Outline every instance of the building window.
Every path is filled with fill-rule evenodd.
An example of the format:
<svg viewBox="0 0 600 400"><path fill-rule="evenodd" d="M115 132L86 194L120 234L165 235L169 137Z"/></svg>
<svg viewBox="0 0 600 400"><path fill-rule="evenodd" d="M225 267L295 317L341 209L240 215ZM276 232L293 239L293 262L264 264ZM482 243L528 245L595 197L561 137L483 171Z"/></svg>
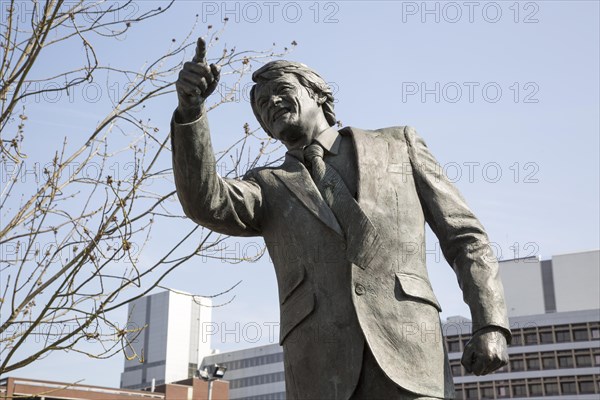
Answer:
<svg viewBox="0 0 600 400"><path fill-rule="evenodd" d="M540 362L538 358L530 358L526 360L527 366L527 370L540 370Z"/></svg>
<svg viewBox="0 0 600 400"><path fill-rule="evenodd" d="M452 340L447 342L448 346L448 352L452 353L453 352L459 352L461 351L460 346L460 342L456 339L457 340Z"/></svg>
<svg viewBox="0 0 600 400"><path fill-rule="evenodd" d="M521 346L523 345L523 341L522 334L521 330L516 330L512 332L512 337L511 346Z"/></svg>
<svg viewBox="0 0 600 400"><path fill-rule="evenodd" d="M581 394L588 394L595 393L595 386L593 380L588 380L590 381L580 381L579 384L579 390Z"/></svg>
<svg viewBox="0 0 600 400"><path fill-rule="evenodd" d="M530 396L540 396L543 394L542 385L541 383L531 383L533 384L529 384L529 388Z"/></svg>
<svg viewBox="0 0 600 400"><path fill-rule="evenodd" d="M553 395L557 395L559 394L559 390L558 385L556 382L552 382L550 383L546 383L544 384L545 394L549 396Z"/></svg>
<svg viewBox="0 0 600 400"><path fill-rule="evenodd" d="M524 334L525 344L527 345L531 345L538 344L538 342L537 333L533 332L527 332L525 333Z"/></svg>
<svg viewBox="0 0 600 400"><path fill-rule="evenodd" d="M569 342L571 341L571 337L570 332L569 330L561 330L555 332L556 340L557 343Z"/></svg>
<svg viewBox="0 0 600 400"><path fill-rule="evenodd" d="M556 369L556 361L554 355L550 355L552 356L544 356L542 360L543 369Z"/></svg>
<svg viewBox="0 0 600 400"><path fill-rule="evenodd" d="M546 331L548 332L540 332L540 343L545 344L549 344L554 342L553 337L553 335L551 331Z"/></svg>
<svg viewBox="0 0 600 400"><path fill-rule="evenodd" d="M591 328L590 331L591 331L591 335L592 339L600 339L600 328Z"/></svg>
<svg viewBox="0 0 600 400"><path fill-rule="evenodd" d="M493 387L491 386L487 386L485 387L481 387L481 393L482 399L495 399Z"/></svg>
<svg viewBox="0 0 600 400"><path fill-rule="evenodd" d="M511 372L520 371L524 371L524 361L521 359L510 360L510 366Z"/></svg>
<svg viewBox="0 0 600 400"><path fill-rule="evenodd" d="M462 369L460 365L452 365L451 368L452 374L454 377L458 377L462 376Z"/></svg>
<svg viewBox="0 0 600 400"><path fill-rule="evenodd" d="M572 355L562 355L558 357L559 368L573 368L574 364Z"/></svg>
<svg viewBox="0 0 600 400"><path fill-rule="evenodd" d="M470 400L474 400L479 399L479 395L478 390L475 386L475 388L471 388L465 389L465 395L466 395L465 399Z"/></svg>
<svg viewBox="0 0 600 400"><path fill-rule="evenodd" d="M576 363L577 367L591 367L592 365L592 359L590 355L588 354L576 354Z"/></svg>
<svg viewBox="0 0 600 400"><path fill-rule="evenodd" d="M508 386L503 385L501 386L496 386L496 392L497 398L505 398L510 397L510 392L509 394Z"/></svg>
<svg viewBox="0 0 600 400"><path fill-rule="evenodd" d="M579 329L573 330L574 341L588 341L589 339L588 332L586 328L582 329Z"/></svg>
<svg viewBox="0 0 600 400"><path fill-rule="evenodd" d="M245 387L258 385L268 383L283 381L284 379L284 372L279 372L277 373L267 374L249 377L231 380L230 383L230 388L233 389Z"/></svg>
<svg viewBox="0 0 600 400"><path fill-rule="evenodd" d="M527 371L539 371L540 367L540 360L539 360L536 358L531 358L527 360Z"/></svg>
<svg viewBox="0 0 600 400"><path fill-rule="evenodd" d="M514 385L513 383L512 387L513 397L526 397L527 395L527 393L526 388L524 384L523 385L519 384L520 385Z"/></svg>
<svg viewBox="0 0 600 400"><path fill-rule="evenodd" d="M563 395L568 394L577 394L575 382L561 382L561 390Z"/></svg>

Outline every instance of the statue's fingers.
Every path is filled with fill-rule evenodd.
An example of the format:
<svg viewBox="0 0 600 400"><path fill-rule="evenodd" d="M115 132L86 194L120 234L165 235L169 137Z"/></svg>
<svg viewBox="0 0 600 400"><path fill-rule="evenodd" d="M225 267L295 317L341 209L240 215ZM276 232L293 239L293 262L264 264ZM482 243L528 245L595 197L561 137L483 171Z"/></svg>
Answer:
<svg viewBox="0 0 600 400"><path fill-rule="evenodd" d="M191 72L204 76L212 75L212 73L211 69L208 65L191 62L186 62L185 64L184 62L183 70L190 72Z"/></svg>
<svg viewBox="0 0 600 400"><path fill-rule="evenodd" d="M193 85L200 87L205 90L208 84L212 82L212 76L205 76L193 72L182 70L179 75L179 79L183 80Z"/></svg>
<svg viewBox="0 0 600 400"><path fill-rule="evenodd" d="M200 37L198 39L196 48L195 55L192 61L196 63L206 63L206 42Z"/></svg>
<svg viewBox="0 0 600 400"><path fill-rule="evenodd" d="M215 80L216 81L218 81L220 78L221 67L220 66L215 64L211 64L210 67L212 73Z"/></svg>
<svg viewBox="0 0 600 400"><path fill-rule="evenodd" d="M218 84L220 77L220 67L216 66L215 64L211 64L210 68L212 73L211 72L212 82L210 79L208 82L207 93L209 94L213 92L216 88Z"/></svg>
<svg viewBox="0 0 600 400"><path fill-rule="evenodd" d="M198 75L190 72L182 70L179 75L179 77L178 81L182 81L188 83L193 86L197 86L200 82L201 76Z"/></svg>
<svg viewBox="0 0 600 400"><path fill-rule="evenodd" d="M178 80L176 83L176 87L178 91L183 93L189 96L194 96L198 94L198 90L197 86L183 80Z"/></svg>
<svg viewBox="0 0 600 400"><path fill-rule="evenodd" d="M200 93L203 93L207 90L208 86L207 80L203 77L200 80L199 84L198 82L198 87L200 91Z"/></svg>
<svg viewBox="0 0 600 400"><path fill-rule="evenodd" d="M472 371L472 367L474 352L473 346L469 344L468 343L465 347L462 358L461 359L461 363L467 372L471 373Z"/></svg>
<svg viewBox="0 0 600 400"><path fill-rule="evenodd" d="M180 73L180 76L177 82L177 87L183 89L184 93L191 95L204 95L208 86L206 79L197 75L188 73Z"/></svg>
<svg viewBox="0 0 600 400"><path fill-rule="evenodd" d="M489 361L484 355L480 354L475 354L474 356L474 360L472 366L472 371L475 375L480 376L478 375L483 375L488 365Z"/></svg>
<svg viewBox="0 0 600 400"><path fill-rule="evenodd" d="M503 360L502 360L498 358L495 358L489 362L487 366L484 370L482 374L486 375L500 368L504 365Z"/></svg>

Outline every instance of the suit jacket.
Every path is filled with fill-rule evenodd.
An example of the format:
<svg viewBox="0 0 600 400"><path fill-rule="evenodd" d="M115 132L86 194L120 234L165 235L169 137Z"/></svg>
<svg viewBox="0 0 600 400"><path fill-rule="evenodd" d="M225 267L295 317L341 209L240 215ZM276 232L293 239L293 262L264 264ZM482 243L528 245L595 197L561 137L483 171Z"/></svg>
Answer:
<svg viewBox="0 0 600 400"><path fill-rule="evenodd" d="M344 238L337 220L323 199L303 163L288 154L281 167L250 169L243 179L223 179L216 174L214 157L206 117L188 124L172 124L173 163L177 192L186 215L199 224L221 233L242 236L263 236L276 270L280 303L280 341L284 348L287 399L314 398L348 399L352 393L359 378L364 344L368 346L387 377L406 390L426 396L454 398L454 389L444 346L439 315L441 308L430 285L425 262L425 221L439 238L444 256L455 271L466 302L470 308L474 332L484 327L496 326L510 334L498 268L483 228L457 190L444 176L441 168L413 128L395 127L371 131L345 127L340 133L352 137L356 151L358 170L358 202L377 230L381 241L377 252L366 247L357 253L367 255L354 263L347 261Z"/></svg>

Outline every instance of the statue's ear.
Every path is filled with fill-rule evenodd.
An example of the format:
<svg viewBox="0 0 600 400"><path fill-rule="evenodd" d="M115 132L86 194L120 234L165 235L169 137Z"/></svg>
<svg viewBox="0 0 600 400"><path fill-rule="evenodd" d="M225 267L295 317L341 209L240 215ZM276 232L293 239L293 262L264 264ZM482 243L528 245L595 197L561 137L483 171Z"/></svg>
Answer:
<svg viewBox="0 0 600 400"><path fill-rule="evenodd" d="M320 107L321 106L327 101L327 96L317 96L317 103Z"/></svg>

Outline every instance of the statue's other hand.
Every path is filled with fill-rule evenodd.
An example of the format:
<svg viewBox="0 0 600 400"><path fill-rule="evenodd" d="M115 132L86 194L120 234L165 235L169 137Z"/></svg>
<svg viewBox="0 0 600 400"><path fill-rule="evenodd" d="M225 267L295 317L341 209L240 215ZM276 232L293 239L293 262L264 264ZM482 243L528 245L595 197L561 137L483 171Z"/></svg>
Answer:
<svg viewBox="0 0 600 400"><path fill-rule="evenodd" d="M466 345L461 362L467 371L479 376L488 374L500 368L508 363L507 344L506 337L498 330L492 328L477 332Z"/></svg>
<svg viewBox="0 0 600 400"><path fill-rule="evenodd" d="M196 48L196 53L191 62L186 62L180 72L177 80L175 84L179 102L177 111L180 122L190 122L198 118L201 114L202 110L202 106L207 97L211 95L217 87L220 76L220 70L219 66L212 64L208 65L206 59L206 42L199 37Z"/></svg>

